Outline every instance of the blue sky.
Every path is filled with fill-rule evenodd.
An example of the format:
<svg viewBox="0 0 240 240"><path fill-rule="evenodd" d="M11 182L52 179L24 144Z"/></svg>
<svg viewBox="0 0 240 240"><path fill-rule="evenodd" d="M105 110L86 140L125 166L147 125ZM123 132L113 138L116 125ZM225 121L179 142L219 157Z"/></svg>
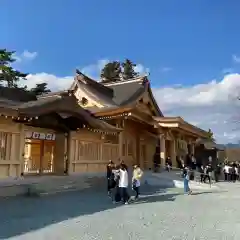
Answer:
<svg viewBox="0 0 240 240"><path fill-rule="evenodd" d="M240 32L238 28L240 20L240 1L234 0L229 1L225 0L157 0L123 0L119 1L107 0L22 0L15 1L1 0L1 9L0 24L1 30L0 47L17 51L18 57L22 59L17 64L18 68L31 74L31 84L41 80L58 82L60 86L67 79L73 75L76 67L87 69L92 69L98 65L100 60L121 60L128 58L150 70L152 86L156 89L156 97L161 108L165 109L166 114L173 115L182 115L188 120L202 127L216 129L219 134L219 139L237 139L227 129L221 133L217 129L216 116L211 115L213 124L207 124L200 115L194 120L190 114L194 109L196 115L200 110L199 106L212 106L208 114L212 113L214 108L219 110L216 114L226 115L226 109L229 109L229 93L239 87L240 77L238 73L240 69ZM225 102L218 97L220 93L224 95ZM187 98L187 104L178 106L179 102L186 102ZM172 95L176 102L169 100ZM182 84L181 89L175 87ZM224 103L226 106L223 112ZM188 98L186 94L190 94Z"/></svg>
<svg viewBox="0 0 240 240"><path fill-rule="evenodd" d="M110 0L73 0L69 1L63 0L33 0L10 1L6 0L1 0L1 28L3 34L0 39L0 45L21 52L27 49L31 51L37 51L39 54L33 65L32 63L21 67L25 70L32 73L43 72L53 73L62 76L71 74L77 66L82 67L91 64L99 59L123 59L127 57L150 68L152 81L156 84L193 84L221 76L223 69L233 67L231 55L240 53L240 33L237 29L240 18L239 12L240 2L236 0L229 1L223 0L185 0L181 1L175 0L161 1L130 0L122 0L118 2ZM173 70L163 73L161 69L167 67Z"/></svg>

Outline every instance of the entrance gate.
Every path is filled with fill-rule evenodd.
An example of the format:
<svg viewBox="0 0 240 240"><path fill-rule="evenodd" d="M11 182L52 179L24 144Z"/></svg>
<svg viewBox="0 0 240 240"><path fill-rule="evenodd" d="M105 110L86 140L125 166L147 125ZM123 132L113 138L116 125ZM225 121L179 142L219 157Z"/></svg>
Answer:
<svg viewBox="0 0 240 240"><path fill-rule="evenodd" d="M54 140L38 139L30 138L26 138L25 141L24 163L24 174L46 174L53 173L54 171L54 154L55 142Z"/></svg>

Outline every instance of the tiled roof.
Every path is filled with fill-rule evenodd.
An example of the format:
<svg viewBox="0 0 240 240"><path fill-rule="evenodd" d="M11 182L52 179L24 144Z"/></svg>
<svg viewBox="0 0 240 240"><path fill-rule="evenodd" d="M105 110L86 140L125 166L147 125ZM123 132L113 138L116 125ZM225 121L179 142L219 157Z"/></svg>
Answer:
<svg viewBox="0 0 240 240"><path fill-rule="evenodd" d="M22 89L16 88L12 88L4 87L0 86L0 98L9 100L17 102L25 102L33 100L36 100L36 96Z"/></svg>
<svg viewBox="0 0 240 240"><path fill-rule="evenodd" d="M64 91L57 93L53 94L30 101L26 102L16 101L10 100L6 98L0 98L0 113L5 115L31 117L39 116L47 114L52 113L66 114L79 119L79 121L88 126L95 129L111 132L118 132L122 130L115 127L95 117L88 111L79 106L76 99L74 95Z"/></svg>
<svg viewBox="0 0 240 240"><path fill-rule="evenodd" d="M118 83L108 85L108 87L112 89L114 93L113 101L119 106L126 105L133 102L135 100L145 92L145 84L146 84L143 80L133 81Z"/></svg>
<svg viewBox="0 0 240 240"><path fill-rule="evenodd" d="M87 95L91 97L93 100L97 101L103 105L105 107L100 109L93 108L93 112L105 111L106 109L132 105L134 105L139 97L141 97L144 92L148 91L158 112L159 116L163 116L155 100L151 90L149 80L148 82L147 76L141 76L131 79L123 81L107 83L103 83L95 81L91 79L79 71L77 69L77 74L75 80L70 89L73 90L78 83L82 91L85 91Z"/></svg>

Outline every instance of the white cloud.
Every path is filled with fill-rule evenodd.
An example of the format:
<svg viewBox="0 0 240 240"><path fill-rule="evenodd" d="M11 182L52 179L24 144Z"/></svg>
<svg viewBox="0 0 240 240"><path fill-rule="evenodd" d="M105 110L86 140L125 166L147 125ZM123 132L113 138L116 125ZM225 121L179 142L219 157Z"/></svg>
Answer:
<svg viewBox="0 0 240 240"><path fill-rule="evenodd" d="M240 107L237 97L240 93L240 74L230 74L225 76L222 80L218 82L214 80L206 84L200 84L189 87L167 87L158 89L154 89L154 94L160 107L166 116L181 116L191 123L195 124L204 129L211 128L215 134L215 136L220 143L239 141L240 137L240 115L239 111Z"/></svg>
<svg viewBox="0 0 240 240"><path fill-rule="evenodd" d="M29 60L32 60L36 58L38 54L37 52L31 52L27 50L24 50L23 54L22 52L22 57Z"/></svg>
<svg viewBox="0 0 240 240"><path fill-rule="evenodd" d="M137 64L135 68L134 67L135 72L138 72L140 74L146 74L150 72L150 69L145 67L141 64Z"/></svg>
<svg viewBox="0 0 240 240"><path fill-rule="evenodd" d="M36 52L31 52L27 50L24 50L23 53L22 53L19 55L15 54L14 57L17 63L25 61L30 61L35 59L38 55L38 53Z"/></svg>
<svg viewBox="0 0 240 240"><path fill-rule="evenodd" d="M240 140L240 101L236 100L240 93L240 74L228 74L220 81L212 80L205 84L199 84L189 87L185 87L180 84L167 87L153 88L153 91L160 108L163 112L165 116L182 116L185 120L206 130L210 128L212 129L219 143L234 142ZM33 87L36 83L47 82L49 86L52 90L66 89L69 88L74 78L73 76L61 77L45 73L28 75L27 82L23 82L23 84L27 84L29 88ZM99 72L108 60L102 60L94 64L81 69L85 74L95 78L95 79L99 78ZM144 65L138 68L144 72Z"/></svg>
<svg viewBox="0 0 240 240"><path fill-rule="evenodd" d="M104 66L108 63L109 63L109 60L107 59L103 59L98 61L96 62L98 63L92 64L82 68L81 71L85 74L94 79L98 80L100 75L100 73Z"/></svg>
<svg viewBox="0 0 240 240"><path fill-rule="evenodd" d="M232 55L232 60L236 63L240 63L240 57L236 55Z"/></svg>
<svg viewBox="0 0 240 240"><path fill-rule="evenodd" d="M35 87L36 84L40 83L44 83L44 82L48 84L48 87L54 91L61 90L69 88L74 79L74 77L73 76L59 77L56 76L51 74L45 73L41 73L37 74L30 74L27 76L27 80L21 82L21 84L22 86L27 85L29 89Z"/></svg>

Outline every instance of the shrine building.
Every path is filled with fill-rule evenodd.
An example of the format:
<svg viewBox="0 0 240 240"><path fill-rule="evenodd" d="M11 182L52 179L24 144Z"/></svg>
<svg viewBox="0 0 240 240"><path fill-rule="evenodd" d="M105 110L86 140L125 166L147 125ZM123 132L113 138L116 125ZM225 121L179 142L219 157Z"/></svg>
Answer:
<svg viewBox="0 0 240 240"><path fill-rule="evenodd" d="M142 169L152 169L154 156L158 155L163 166L167 157L171 158L174 166L176 166L176 156L184 156L188 153L194 153L195 146L197 139L208 139L207 132L185 121L180 117L168 117L164 116L153 95L150 83L147 76L139 77L133 79L105 84L93 80L78 71L69 89L63 91L50 93L37 97L26 91L19 89L0 87L0 178L15 177L22 175L33 175L54 174L58 175L91 172L105 172L107 162L111 160L117 163L119 159L124 160L127 165L139 164Z"/></svg>

